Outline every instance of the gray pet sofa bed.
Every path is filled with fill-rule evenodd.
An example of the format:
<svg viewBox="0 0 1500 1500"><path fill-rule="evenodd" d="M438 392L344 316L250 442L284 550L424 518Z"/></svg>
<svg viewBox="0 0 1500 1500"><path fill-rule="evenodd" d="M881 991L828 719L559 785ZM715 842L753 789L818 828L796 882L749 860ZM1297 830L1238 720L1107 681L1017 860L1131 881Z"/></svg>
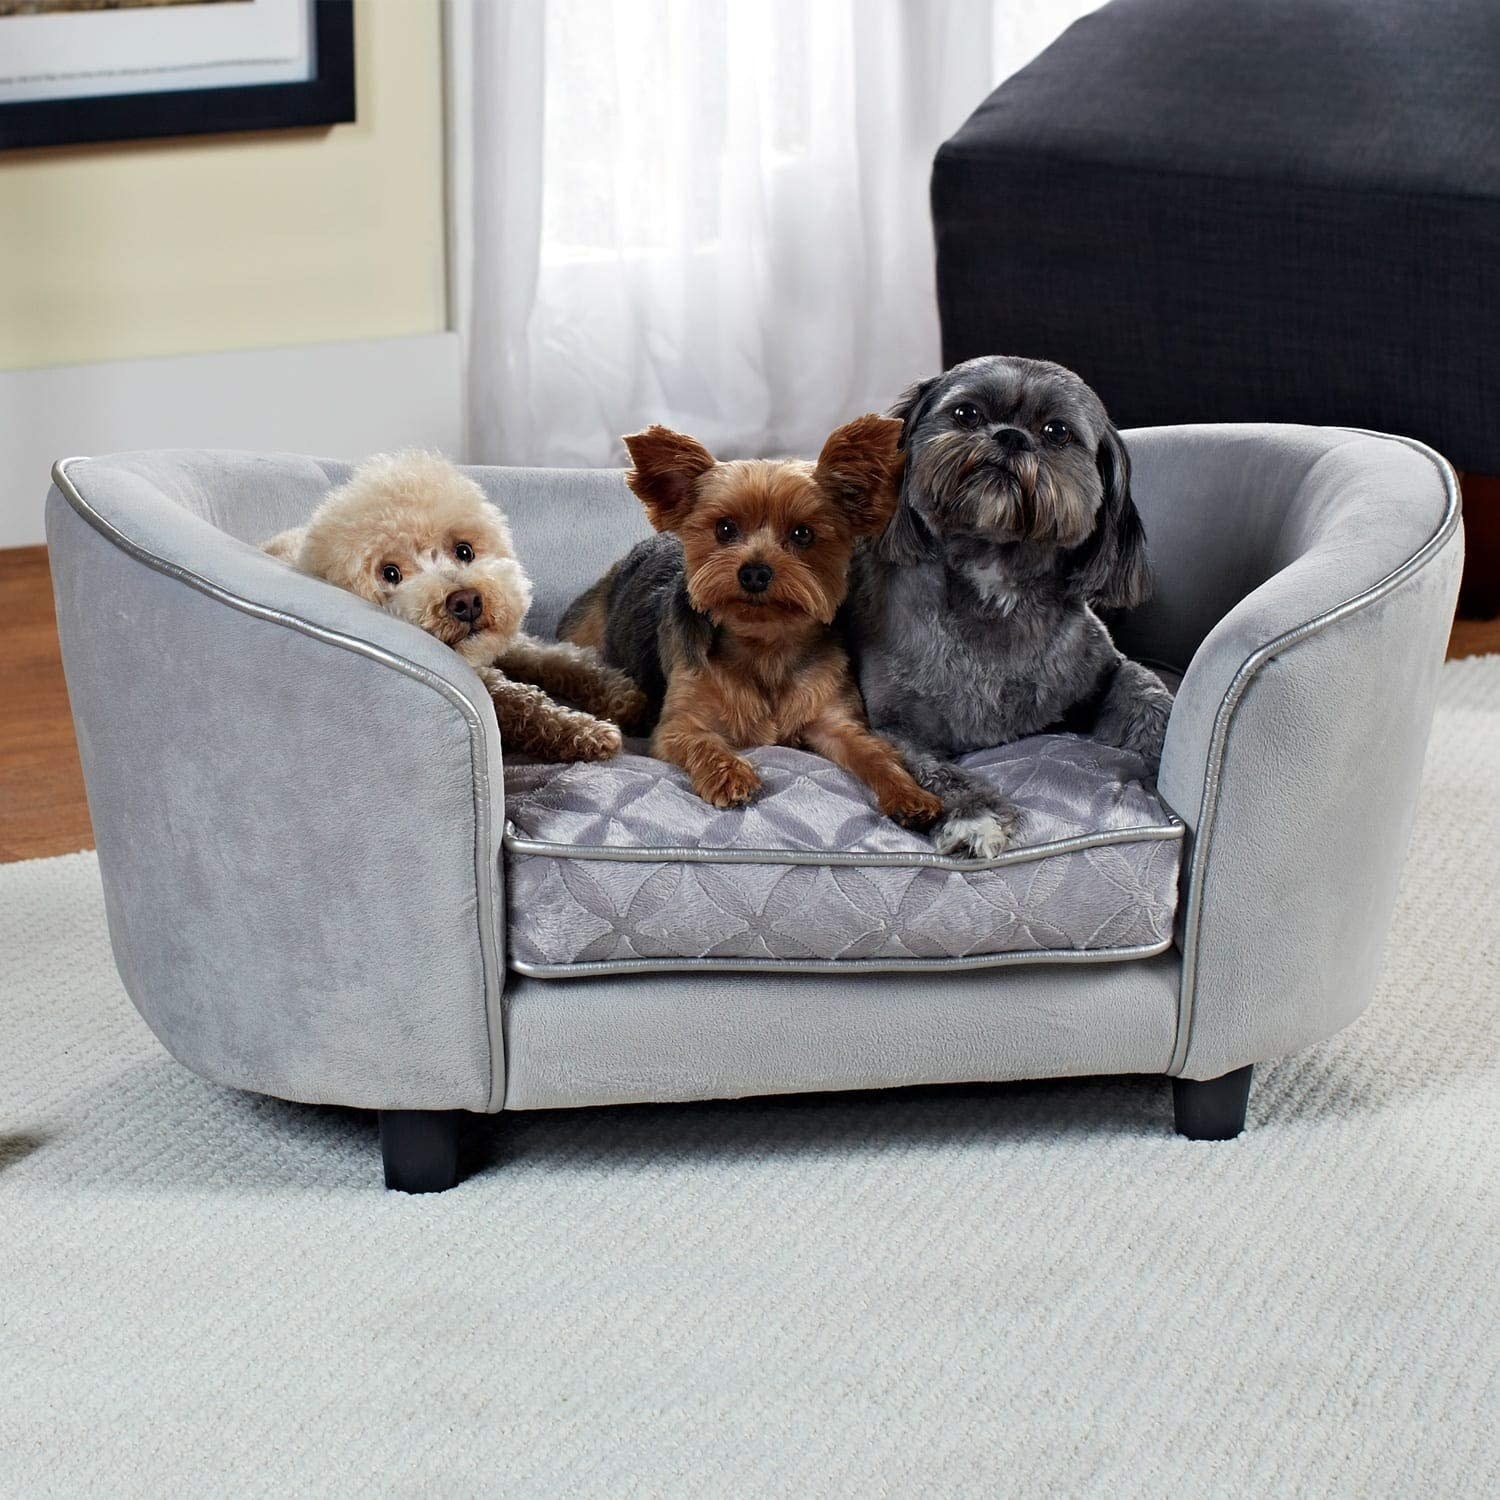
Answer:
<svg viewBox="0 0 1500 1500"><path fill-rule="evenodd" d="M873 815L866 795L827 763L786 749L758 752L769 792L748 814L716 814L685 793L675 772L638 756L591 768L508 764L483 687L456 655L414 628L258 552L255 542L303 519L347 466L310 458L184 451L69 460L57 465L46 512L59 624L117 963L128 993L170 1053L208 1079L273 1096L379 1110L388 1184L434 1189L454 1181L459 1114L959 1081L1138 1072L1171 1076L1181 1132L1223 1138L1242 1128L1252 1064L1305 1047L1348 1024L1369 1001L1400 873L1462 557L1453 472L1425 447L1340 429L1231 426L1148 429L1127 434L1159 584L1154 599L1118 629L1128 651L1183 673L1156 790L1132 758L1065 736L1040 737L980 758L1027 809L1024 844L992 865L960 865ZM532 625L549 630L565 602L646 527L619 473L474 469L507 512L538 590Z"/></svg>

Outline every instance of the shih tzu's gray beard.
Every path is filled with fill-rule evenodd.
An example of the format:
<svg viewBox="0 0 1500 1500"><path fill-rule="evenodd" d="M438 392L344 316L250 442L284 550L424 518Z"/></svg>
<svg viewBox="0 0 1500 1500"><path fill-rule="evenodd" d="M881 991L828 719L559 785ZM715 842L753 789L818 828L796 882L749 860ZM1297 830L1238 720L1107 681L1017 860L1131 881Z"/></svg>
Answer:
<svg viewBox="0 0 1500 1500"><path fill-rule="evenodd" d="M1086 539L1093 529L1095 507L1090 499L1065 482L1034 452L1000 455L988 439L976 439L958 431L937 434L920 447L912 462L911 478L917 492L927 497L928 518L944 531L957 530L1009 540L1027 540L1072 547Z"/></svg>

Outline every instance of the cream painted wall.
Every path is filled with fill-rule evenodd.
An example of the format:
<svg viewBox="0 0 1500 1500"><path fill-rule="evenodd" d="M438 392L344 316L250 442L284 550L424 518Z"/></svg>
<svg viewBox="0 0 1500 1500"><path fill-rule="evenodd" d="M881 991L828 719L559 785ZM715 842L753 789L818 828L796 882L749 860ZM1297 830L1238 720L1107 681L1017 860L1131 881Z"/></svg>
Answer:
<svg viewBox="0 0 1500 1500"><path fill-rule="evenodd" d="M441 20L438 0L359 0L356 6L357 122L330 129L0 154L0 369L381 337L441 330L446 325Z"/></svg>

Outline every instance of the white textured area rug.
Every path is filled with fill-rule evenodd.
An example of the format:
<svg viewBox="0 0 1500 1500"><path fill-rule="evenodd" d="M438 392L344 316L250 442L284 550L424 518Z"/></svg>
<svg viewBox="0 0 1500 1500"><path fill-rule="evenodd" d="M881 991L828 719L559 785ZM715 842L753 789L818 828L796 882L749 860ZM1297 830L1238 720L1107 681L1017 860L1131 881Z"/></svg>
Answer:
<svg viewBox="0 0 1500 1500"><path fill-rule="evenodd" d="M1093 1081L509 1117L475 1131L473 1176L448 1195L418 1199L383 1193L372 1123L351 1112L266 1102L204 1083L164 1056L123 995L110 960L92 855L0 868L0 1494L30 1495L631 1495L1417 1496L1500 1493L1500 1075L1496 849L1500 847L1500 657L1448 666L1416 830L1378 999L1355 1028L1304 1055L1260 1070L1249 1133L1233 1145L1190 1144L1170 1134L1168 1088L1158 1080Z"/></svg>

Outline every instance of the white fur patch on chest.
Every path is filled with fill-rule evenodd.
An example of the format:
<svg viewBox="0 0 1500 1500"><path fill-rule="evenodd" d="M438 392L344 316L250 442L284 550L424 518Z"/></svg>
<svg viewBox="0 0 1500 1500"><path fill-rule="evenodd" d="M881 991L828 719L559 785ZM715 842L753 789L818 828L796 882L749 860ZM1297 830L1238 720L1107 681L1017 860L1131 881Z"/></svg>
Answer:
<svg viewBox="0 0 1500 1500"><path fill-rule="evenodd" d="M1019 601L1021 596L1014 583L1009 570L1001 560L993 558L980 563L965 564L965 573L982 599L1004 615L1012 613Z"/></svg>

